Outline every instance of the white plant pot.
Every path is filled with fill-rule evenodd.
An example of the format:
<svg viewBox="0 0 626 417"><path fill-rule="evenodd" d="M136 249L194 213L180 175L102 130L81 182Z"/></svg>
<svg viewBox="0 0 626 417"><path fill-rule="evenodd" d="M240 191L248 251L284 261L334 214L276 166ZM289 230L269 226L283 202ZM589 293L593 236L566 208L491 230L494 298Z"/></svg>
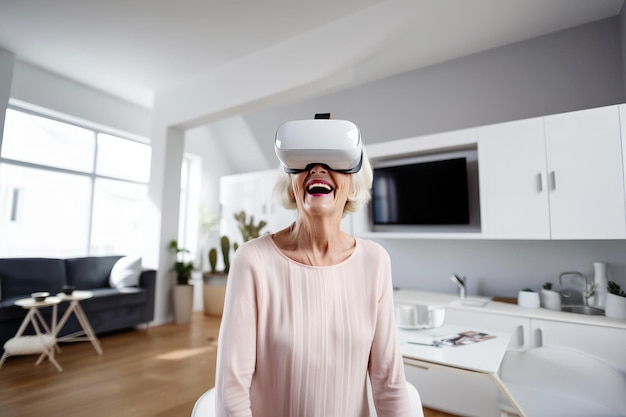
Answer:
<svg viewBox="0 0 626 417"><path fill-rule="evenodd" d="M626 319L626 297L619 296L614 294L609 293L607 294L605 312L606 317L618 319Z"/></svg>
<svg viewBox="0 0 626 417"><path fill-rule="evenodd" d="M535 292L527 291L519 291L518 296L518 306L526 308L540 308L540 300L539 293Z"/></svg>
<svg viewBox="0 0 626 417"><path fill-rule="evenodd" d="M193 285L175 285L173 288L173 308L174 322L177 324L185 324L190 323L193 305Z"/></svg>
<svg viewBox="0 0 626 417"><path fill-rule="evenodd" d="M559 292L551 290L541 289L541 306L547 309L559 311L561 310L561 296Z"/></svg>
<svg viewBox="0 0 626 417"><path fill-rule="evenodd" d="M205 315L212 316L221 317L223 312L227 280L227 275L223 274L217 274L203 273L203 306Z"/></svg>

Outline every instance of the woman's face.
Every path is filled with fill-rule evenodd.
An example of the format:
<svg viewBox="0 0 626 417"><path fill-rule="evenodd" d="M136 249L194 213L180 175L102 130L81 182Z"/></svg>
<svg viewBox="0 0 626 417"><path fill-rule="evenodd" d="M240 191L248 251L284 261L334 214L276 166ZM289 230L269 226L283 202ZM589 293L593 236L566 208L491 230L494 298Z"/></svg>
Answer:
<svg viewBox="0 0 626 417"><path fill-rule="evenodd" d="M343 210L351 191L351 175L339 173L329 170L318 164L313 166L310 170L295 174L291 174L292 187L297 205L299 210L304 210L313 215L326 215L338 213L343 216Z"/></svg>

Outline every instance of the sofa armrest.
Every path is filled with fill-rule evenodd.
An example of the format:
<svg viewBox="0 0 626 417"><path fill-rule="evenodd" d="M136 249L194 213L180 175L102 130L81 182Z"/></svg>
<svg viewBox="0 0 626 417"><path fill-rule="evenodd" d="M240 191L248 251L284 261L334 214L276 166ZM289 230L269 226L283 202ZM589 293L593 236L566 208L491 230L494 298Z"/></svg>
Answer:
<svg viewBox="0 0 626 417"><path fill-rule="evenodd" d="M156 288L156 270L152 269L143 269L140 275L139 280L139 287L144 288L148 299L146 305L144 312L144 319L146 323L152 321L154 318L155 298Z"/></svg>

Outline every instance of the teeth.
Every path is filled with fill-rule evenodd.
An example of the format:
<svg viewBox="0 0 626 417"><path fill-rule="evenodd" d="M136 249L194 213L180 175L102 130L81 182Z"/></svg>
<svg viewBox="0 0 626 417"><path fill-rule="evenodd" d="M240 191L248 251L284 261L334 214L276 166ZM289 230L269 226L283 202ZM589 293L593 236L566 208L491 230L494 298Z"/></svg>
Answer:
<svg viewBox="0 0 626 417"><path fill-rule="evenodd" d="M330 191L331 189L331 188L328 184L324 183L312 183L308 186L308 190L310 190L314 188L324 188Z"/></svg>

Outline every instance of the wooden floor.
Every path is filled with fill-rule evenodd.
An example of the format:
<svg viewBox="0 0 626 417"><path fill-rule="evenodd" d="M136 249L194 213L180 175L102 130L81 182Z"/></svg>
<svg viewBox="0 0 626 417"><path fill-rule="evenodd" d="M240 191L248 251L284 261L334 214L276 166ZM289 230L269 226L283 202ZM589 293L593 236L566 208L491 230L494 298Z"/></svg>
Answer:
<svg viewBox="0 0 626 417"><path fill-rule="evenodd" d="M0 370L0 416L23 417L41 416L52 417L189 417L196 399L214 385L217 337L220 323L219 319L204 316L201 312L195 312L192 321L189 325L164 325L145 330L137 330L104 336L100 338L104 354L99 357L89 342L71 343L62 344L60 353L55 356L64 370L60 374L53 365L46 361L38 366L34 366L37 355L9 357ZM425 417L455 417L447 414L425 409Z"/></svg>

